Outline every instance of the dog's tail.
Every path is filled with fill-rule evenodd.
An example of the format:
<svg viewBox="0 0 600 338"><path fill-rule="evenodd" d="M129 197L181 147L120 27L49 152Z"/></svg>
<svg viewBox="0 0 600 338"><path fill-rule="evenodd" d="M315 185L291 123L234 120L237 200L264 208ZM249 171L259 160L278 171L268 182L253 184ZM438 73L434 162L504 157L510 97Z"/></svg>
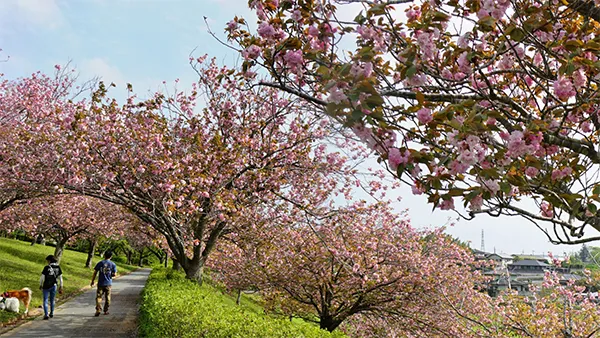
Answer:
<svg viewBox="0 0 600 338"><path fill-rule="evenodd" d="M31 289L26 287L27 288L24 288L20 291L27 291L29 300L31 299L32 295L32 291Z"/></svg>
<svg viewBox="0 0 600 338"><path fill-rule="evenodd" d="M24 312L27 316L28 312L28 307L29 307L32 295L32 290L29 288L26 287L21 290L22 291L26 291L28 295L27 299L28 300L24 301L25 307L25 312Z"/></svg>

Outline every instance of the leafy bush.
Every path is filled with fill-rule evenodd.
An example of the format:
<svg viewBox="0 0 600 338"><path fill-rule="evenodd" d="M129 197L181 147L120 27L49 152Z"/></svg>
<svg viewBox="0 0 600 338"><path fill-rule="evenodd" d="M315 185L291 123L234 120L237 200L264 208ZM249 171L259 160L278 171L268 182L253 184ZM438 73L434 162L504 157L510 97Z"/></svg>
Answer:
<svg viewBox="0 0 600 338"><path fill-rule="evenodd" d="M142 294L142 300L140 320L140 335L144 337L185 337L238 338L265 337L346 337L342 332L336 332L330 333L321 329L316 325L304 322L291 322L287 319L275 318L262 314L254 312L244 306L236 306L231 298L222 294L213 287L207 284L201 286L191 281L185 280L182 273L160 267L153 270Z"/></svg>

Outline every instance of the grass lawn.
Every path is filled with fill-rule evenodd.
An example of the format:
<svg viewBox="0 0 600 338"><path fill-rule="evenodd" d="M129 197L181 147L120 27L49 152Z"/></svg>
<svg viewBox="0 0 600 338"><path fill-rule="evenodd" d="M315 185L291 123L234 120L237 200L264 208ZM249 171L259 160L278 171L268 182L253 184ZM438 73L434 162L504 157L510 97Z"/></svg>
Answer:
<svg viewBox="0 0 600 338"><path fill-rule="evenodd" d="M42 293L39 289L39 279L43 268L46 264L45 257L54 252L54 247L37 245L31 246L29 242L14 240L0 237L0 293L9 290L18 290L28 286L33 292L29 311L42 306ZM90 284L92 274L92 270L84 267L88 254L69 250L65 250L60 264L63 272L64 292L62 296L57 294L57 301L77 294L80 289ZM4 324L15 320L19 315L5 311L0 311L0 328ZM128 273L136 269L136 267L118 263L118 275ZM102 258L96 256L92 262L92 266ZM20 310L21 314L25 311L21 302Z"/></svg>
<svg viewBox="0 0 600 338"><path fill-rule="evenodd" d="M156 266L153 270L142 294L142 302L140 310L140 336L151 338L174 337L188 338L199 337L224 338L285 338L289 337L300 338L339 338L346 337L342 332L336 331L332 333L319 329L317 325L300 320L291 322L288 318L266 315L260 305L254 301L252 296L244 295L239 306L235 304L235 296L224 294L217 288L207 283L202 286L184 279L184 273Z"/></svg>

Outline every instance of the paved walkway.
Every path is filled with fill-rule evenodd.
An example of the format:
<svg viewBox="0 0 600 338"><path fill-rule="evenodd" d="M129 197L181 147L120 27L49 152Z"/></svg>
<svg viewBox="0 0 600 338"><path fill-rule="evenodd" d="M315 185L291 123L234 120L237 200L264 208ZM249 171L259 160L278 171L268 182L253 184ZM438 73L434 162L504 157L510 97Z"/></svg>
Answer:
<svg viewBox="0 0 600 338"><path fill-rule="evenodd" d="M106 316L102 314L98 317L94 317L95 309L95 287L55 308L54 317L49 320L42 320L43 316L39 316L32 321L24 324L0 336L5 337L98 337L106 338L111 337L137 337L137 329L138 299L151 269L140 269L114 280L112 291L110 314Z"/></svg>

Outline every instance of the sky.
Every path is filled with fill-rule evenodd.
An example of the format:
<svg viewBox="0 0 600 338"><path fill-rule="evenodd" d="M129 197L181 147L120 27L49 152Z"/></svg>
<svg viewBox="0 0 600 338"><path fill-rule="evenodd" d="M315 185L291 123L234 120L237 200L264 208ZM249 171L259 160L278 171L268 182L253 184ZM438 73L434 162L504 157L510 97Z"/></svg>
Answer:
<svg viewBox="0 0 600 338"><path fill-rule="evenodd" d="M240 63L237 54L221 44L208 33L207 25L222 39L224 25L236 15L248 18L253 18L245 0L80 0L74 1L48 0L0 0L0 70L8 79L27 76L37 71L52 73L56 64L63 65L70 61L77 70L81 80L99 76L106 82L114 82L121 90L126 83L131 83L137 93L145 93L162 88L162 81L172 82L178 78L182 84L194 82L194 73L187 62L190 55L197 56L205 54L216 57L219 62L232 66ZM481 215L470 221L458 220L456 214L448 211L432 211L424 196L413 196L408 187L403 187L394 193L402 197L399 208L408 210L413 225L419 227L433 227L448 224L447 232L479 249L483 230L486 251L509 254L544 254L550 251L558 255L579 250L581 246L558 246L550 244L544 234L531 223L523 219L508 216L496 218ZM345 7L346 14L352 15L356 7Z"/></svg>

